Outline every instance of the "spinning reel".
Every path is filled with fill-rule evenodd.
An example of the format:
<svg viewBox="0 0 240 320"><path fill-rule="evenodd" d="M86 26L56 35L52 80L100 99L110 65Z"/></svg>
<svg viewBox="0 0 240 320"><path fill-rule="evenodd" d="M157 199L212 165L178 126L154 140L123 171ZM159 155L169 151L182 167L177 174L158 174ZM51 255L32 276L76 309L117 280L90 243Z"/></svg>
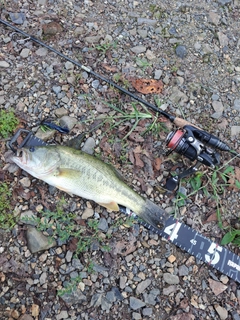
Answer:
<svg viewBox="0 0 240 320"><path fill-rule="evenodd" d="M167 137L166 142L167 148L169 148L167 155L174 151L192 161L197 161L194 165L180 174L176 176L169 178L166 182L165 188L172 191L176 188L181 178L183 178L196 172L201 165L203 164L212 168L213 168L220 163L220 154L215 150L226 151L230 151L230 147L215 136L198 128L191 125L185 125L184 127L175 131L170 132Z"/></svg>

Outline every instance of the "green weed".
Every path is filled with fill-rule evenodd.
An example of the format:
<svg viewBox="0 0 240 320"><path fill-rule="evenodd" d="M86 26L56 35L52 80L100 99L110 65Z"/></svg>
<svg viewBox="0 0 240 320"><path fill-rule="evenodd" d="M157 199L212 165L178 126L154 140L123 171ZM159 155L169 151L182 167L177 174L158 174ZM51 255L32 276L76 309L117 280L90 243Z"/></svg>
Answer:
<svg viewBox="0 0 240 320"><path fill-rule="evenodd" d="M58 238L61 242L65 242L73 238L77 240L75 254L78 255L89 250L90 250L91 246L94 241L98 241L103 247L105 244L99 234L98 225L98 221L94 219L87 220L87 227L80 227L80 229L76 223L77 215L70 213L66 213L63 207L65 203L64 197L57 205L55 212L47 210L41 213L41 217L36 217L24 219L25 223L30 221L34 222L38 230L43 231L47 231L51 230L51 238Z"/></svg>
<svg viewBox="0 0 240 320"><path fill-rule="evenodd" d="M225 209L222 204L222 196L224 193L226 188L232 185L233 182L229 183L229 179L234 176L234 167L228 164L232 159L228 163L219 168L215 168L210 174L206 174L202 172L198 172L192 177L187 181L190 182L193 191L189 195L185 195L179 192L178 192L174 203L175 205L175 214L177 214L177 209L182 206L186 205L186 200L196 194L201 190L205 196L210 197L215 201L216 207L216 211L218 222L219 227L222 229L226 229L223 225L222 217L225 211ZM240 245L240 231L231 228L224 236L221 243L222 245L230 243ZM235 179L234 182L236 187L240 189L240 182Z"/></svg>
<svg viewBox="0 0 240 320"><path fill-rule="evenodd" d="M100 44L95 47L101 54L105 55L107 51L111 48L116 49L117 45L117 41L113 41L115 42L107 42Z"/></svg>
<svg viewBox="0 0 240 320"><path fill-rule="evenodd" d="M117 228L118 227L124 225L128 227L134 226L133 225L135 221L135 218L132 216L127 216L125 219L121 218L118 219L113 225L113 227Z"/></svg>
<svg viewBox="0 0 240 320"><path fill-rule="evenodd" d="M0 109L0 136L4 138L7 138L16 128L19 122L19 121L15 116L13 112L14 111L6 111L2 109L1 111Z"/></svg>
<svg viewBox="0 0 240 320"><path fill-rule="evenodd" d="M121 74L119 73L115 73L113 76L113 81L117 83L119 82L121 78Z"/></svg>
<svg viewBox="0 0 240 320"><path fill-rule="evenodd" d="M12 209L13 209L11 205L12 192L11 192L7 183L3 182L4 183L0 183L0 228L5 229L11 229L15 226L16 222L16 219L13 214Z"/></svg>
<svg viewBox="0 0 240 320"><path fill-rule="evenodd" d="M94 264L91 260L90 262L89 260L87 268L87 272L91 274L94 273Z"/></svg>
<svg viewBox="0 0 240 320"><path fill-rule="evenodd" d="M153 122L148 125L147 126L146 130L144 131L142 135L144 135L148 133L151 133L153 135L158 136L160 132L169 132L169 131L166 126L164 122L159 122L158 119L158 114L155 116L154 117Z"/></svg>
<svg viewBox="0 0 240 320"><path fill-rule="evenodd" d="M77 286L82 280L81 276L77 276L76 278L71 279L69 283L62 289L58 290L57 295L62 296L65 294L69 294L76 290L77 288Z"/></svg>
<svg viewBox="0 0 240 320"><path fill-rule="evenodd" d="M128 88L130 86L130 82L122 75L119 73L115 73L113 76L113 80L115 83L122 82L124 88Z"/></svg>
<svg viewBox="0 0 240 320"><path fill-rule="evenodd" d="M171 68L172 73L173 72L177 72L179 68L177 67L179 66L173 65Z"/></svg>
<svg viewBox="0 0 240 320"><path fill-rule="evenodd" d="M143 69L144 72L146 68L151 66L152 64L145 59L136 58L136 63L139 67Z"/></svg>
<svg viewBox="0 0 240 320"><path fill-rule="evenodd" d="M231 230L225 234L223 238L222 237L221 245L225 245L231 243L235 245L240 246L240 230L232 229L234 230Z"/></svg>
<svg viewBox="0 0 240 320"><path fill-rule="evenodd" d="M107 106L111 108L114 111L119 112L115 115L109 115L101 117L102 123L101 121L101 126L105 124L105 123L109 123L110 125L110 129L108 130L111 130L118 127L126 122L130 122L134 119L134 123L132 127L128 133L121 140L125 140L134 130L138 124L141 119L151 119L152 117L151 113L149 113L146 108L146 113L142 112L139 111L136 106L136 103L132 103L133 111L129 113L118 107L113 104L107 104ZM92 121L92 119L89 119L85 121L87 122L88 121Z"/></svg>

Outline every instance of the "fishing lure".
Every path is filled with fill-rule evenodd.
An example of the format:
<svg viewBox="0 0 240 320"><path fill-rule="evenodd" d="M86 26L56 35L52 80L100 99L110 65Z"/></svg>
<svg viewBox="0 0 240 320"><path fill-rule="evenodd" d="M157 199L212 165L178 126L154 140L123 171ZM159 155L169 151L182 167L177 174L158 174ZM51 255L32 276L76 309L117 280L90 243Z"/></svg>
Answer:
<svg viewBox="0 0 240 320"><path fill-rule="evenodd" d="M71 131L66 127L62 127L49 120L44 120L41 122L41 126L44 126L54 130L57 130L58 132L67 134Z"/></svg>

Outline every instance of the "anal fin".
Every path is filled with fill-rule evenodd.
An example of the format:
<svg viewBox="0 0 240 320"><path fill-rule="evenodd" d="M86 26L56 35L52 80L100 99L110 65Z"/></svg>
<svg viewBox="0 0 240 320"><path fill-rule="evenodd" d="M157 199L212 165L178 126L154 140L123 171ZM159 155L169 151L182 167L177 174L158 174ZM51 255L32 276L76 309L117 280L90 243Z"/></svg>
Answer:
<svg viewBox="0 0 240 320"><path fill-rule="evenodd" d="M98 204L104 207L113 211L119 211L119 207L117 203L113 201L109 203L102 203L98 202Z"/></svg>

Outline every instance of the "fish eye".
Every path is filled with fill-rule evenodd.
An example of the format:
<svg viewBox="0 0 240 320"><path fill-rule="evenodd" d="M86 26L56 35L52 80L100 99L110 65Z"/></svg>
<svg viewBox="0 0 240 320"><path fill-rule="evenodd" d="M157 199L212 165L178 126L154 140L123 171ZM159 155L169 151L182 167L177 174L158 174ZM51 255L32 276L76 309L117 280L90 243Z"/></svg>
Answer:
<svg viewBox="0 0 240 320"><path fill-rule="evenodd" d="M35 150L35 148L34 147L30 147L29 150L30 152L34 152Z"/></svg>

